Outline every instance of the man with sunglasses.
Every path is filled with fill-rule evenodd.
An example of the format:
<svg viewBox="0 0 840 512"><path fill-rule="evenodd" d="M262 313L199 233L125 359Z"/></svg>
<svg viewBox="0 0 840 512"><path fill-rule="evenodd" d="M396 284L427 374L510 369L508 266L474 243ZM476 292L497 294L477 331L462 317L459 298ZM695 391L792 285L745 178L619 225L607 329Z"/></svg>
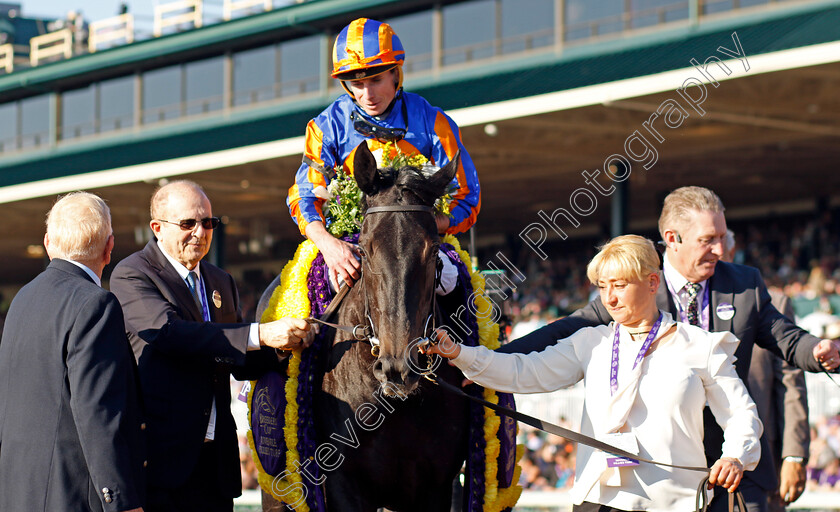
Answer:
<svg viewBox="0 0 840 512"><path fill-rule="evenodd" d="M334 44L332 77L338 79L348 94L341 96L307 125L305 150L301 167L297 171L295 184L290 188L287 205L301 232L314 243L322 253L333 277L338 276L348 283L359 277L359 264L353 246L333 237L325 228L322 210L329 183L341 165L343 172L353 175L353 160L356 148L363 143L367 144L381 165L383 147L393 141L405 155L420 153L440 168L458 155L457 190L450 205L451 217L440 216L436 219L439 233L459 233L467 231L474 223L480 208L480 191L476 168L461 141L459 128L441 109L434 107L418 95L403 91L402 87L405 52L399 38L388 24L364 18L353 21L339 33Z"/></svg>
<svg viewBox="0 0 840 512"><path fill-rule="evenodd" d="M202 260L209 250L213 232L219 221L212 213L210 201L198 185L188 181L176 181L159 188L152 196L150 225L156 237L144 249L131 255L116 266L111 278L111 289L122 305L126 328L138 365L141 388L148 419L148 490L147 511L233 511L233 498L242 493L236 429L230 410L230 374L241 380L255 379L270 369L279 370L280 361L274 350L286 350L307 345L315 332L305 320L284 319L264 324L242 323L236 284L228 273Z"/></svg>

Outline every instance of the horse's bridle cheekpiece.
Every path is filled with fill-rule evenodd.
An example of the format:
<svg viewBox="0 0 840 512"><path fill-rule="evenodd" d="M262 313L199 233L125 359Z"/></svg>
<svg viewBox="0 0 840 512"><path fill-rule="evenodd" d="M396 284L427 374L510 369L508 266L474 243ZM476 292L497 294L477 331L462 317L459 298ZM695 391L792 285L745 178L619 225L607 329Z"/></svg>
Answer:
<svg viewBox="0 0 840 512"><path fill-rule="evenodd" d="M317 323L349 333L358 341L367 341L371 346L371 353L374 357L378 357L380 352L380 343L376 335L372 319L369 313L366 289L363 288L365 308L365 315L368 325L361 324L353 326L336 324L328 321L349 291L350 287L344 283L320 318L312 318L306 319L311 323ZM428 213L433 215L434 211L433 207L422 205L387 205L371 207L366 210L365 216L372 213L382 213L419 212ZM434 318L435 292L433 288L432 293L432 311L427 319L424 329L424 336L428 335L429 320ZM434 324L431 329L434 330Z"/></svg>

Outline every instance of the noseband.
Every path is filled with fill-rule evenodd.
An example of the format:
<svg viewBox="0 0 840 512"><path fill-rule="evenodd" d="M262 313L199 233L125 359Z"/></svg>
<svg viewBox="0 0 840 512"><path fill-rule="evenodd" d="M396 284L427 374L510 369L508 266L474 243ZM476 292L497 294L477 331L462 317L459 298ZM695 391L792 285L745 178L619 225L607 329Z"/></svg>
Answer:
<svg viewBox="0 0 840 512"><path fill-rule="evenodd" d="M364 300L366 325L360 324L352 326L334 324L327 321L334 312L349 290L349 287L345 284L338 293L320 319L310 319L310 322L316 322L351 334L356 340L369 342L371 346L371 353L374 357L378 357L380 352L380 342L376 335L374 323L369 313L369 305L367 292L362 275L360 278ZM376 213L402 213L421 212L433 215L434 210L431 206L417 205L388 205L371 207L366 210L365 215ZM427 318L424 328L424 337L428 334L429 323L432 322L432 329L434 329L435 289L433 285L432 292L432 310ZM363 250L362 259L366 262L366 255ZM364 275L364 264L361 271Z"/></svg>

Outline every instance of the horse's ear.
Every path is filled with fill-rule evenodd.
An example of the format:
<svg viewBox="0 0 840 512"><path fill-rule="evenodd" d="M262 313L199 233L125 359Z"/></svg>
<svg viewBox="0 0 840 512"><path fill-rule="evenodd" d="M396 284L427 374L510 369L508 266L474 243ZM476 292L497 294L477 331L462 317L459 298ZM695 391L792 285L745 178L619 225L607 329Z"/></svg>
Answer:
<svg viewBox="0 0 840 512"><path fill-rule="evenodd" d="M460 151L458 151L447 165L438 170L435 174L430 177L430 185L435 192L435 197L440 197L445 192L447 187L454 177L457 171L460 154Z"/></svg>
<svg viewBox="0 0 840 512"><path fill-rule="evenodd" d="M369 196L373 195L378 191L377 180L378 182L377 165L376 161L365 140L356 149L354 157L354 177L362 192Z"/></svg>

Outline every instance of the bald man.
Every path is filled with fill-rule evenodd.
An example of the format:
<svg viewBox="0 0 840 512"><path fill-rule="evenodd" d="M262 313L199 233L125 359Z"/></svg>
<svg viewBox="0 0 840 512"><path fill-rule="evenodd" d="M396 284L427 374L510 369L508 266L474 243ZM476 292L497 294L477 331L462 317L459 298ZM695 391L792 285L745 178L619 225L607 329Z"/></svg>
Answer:
<svg viewBox="0 0 840 512"><path fill-rule="evenodd" d="M113 273L110 285L123 307L126 327L138 364L144 401L148 414L149 458L147 511L232 511L234 497L241 495L241 480L235 424L230 409L230 374L241 380L255 379L268 370L280 370L276 350L286 350L308 344L314 331L303 319L285 319L265 324L242 323L236 284L228 273L202 260L208 252L219 219L213 216L210 200L198 185L189 181L176 181L159 188L152 196L150 225L155 237L145 248L119 263Z"/></svg>

